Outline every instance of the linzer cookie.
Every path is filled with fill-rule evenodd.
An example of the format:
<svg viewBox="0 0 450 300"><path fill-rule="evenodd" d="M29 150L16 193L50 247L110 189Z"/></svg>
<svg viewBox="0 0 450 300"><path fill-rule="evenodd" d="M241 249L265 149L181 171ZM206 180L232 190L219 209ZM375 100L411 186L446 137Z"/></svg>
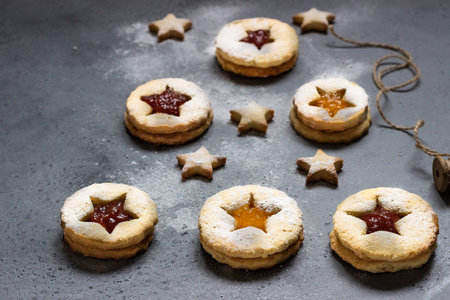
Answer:
<svg viewBox="0 0 450 300"><path fill-rule="evenodd" d="M426 263L436 247L437 236L439 231L438 218L428 203L419 196L397 188L376 188L362 191L349 197L339 205L333 218L334 226L330 235L331 247L343 260L351 264L358 269L374 273L387 272L394 272L407 269L417 268Z"/></svg>
<svg viewBox="0 0 450 300"><path fill-rule="evenodd" d="M215 42L217 60L224 70L245 76L252 77L265 77L277 75L291 69L296 63L298 52L298 38L294 29L287 24L274 19L264 18L254 18L234 21L226 25L219 31Z"/></svg>
<svg viewBox="0 0 450 300"><path fill-rule="evenodd" d="M253 270L272 267L286 260L298 250L304 238L303 233L302 213L294 200L281 191L259 186L249 185L247 186L237 186L220 192L206 200L200 212L198 225L200 233L200 240L206 252L212 255L218 262L226 264L233 268Z"/></svg>
<svg viewBox="0 0 450 300"><path fill-rule="evenodd" d="M308 139L324 143L348 143L360 137L367 132L371 124L371 118L368 106L368 97L364 90L356 84L345 79L339 78L332 78L330 79L321 79L310 82L300 87L294 96L293 105L291 109L290 116L291 123L296 131Z"/></svg>
<svg viewBox="0 0 450 300"><path fill-rule="evenodd" d="M146 250L153 237L154 227L158 222L158 217L155 204L148 194L134 187L122 184L110 183L92 184L80 190L66 199L61 210L61 224L64 234L64 238L72 250L87 256L105 259L121 259L131 257L138 253Z"/></svg>
<svg viewBox="0 0 450 300"><path fill-rule="evenodd" d="M197 137L207 130L211 123L213 118L213 111L208 97L204 91L194 83L178 78L165 78L151 81L139 87L131 93L126 103L125 124L131 134L145 141L157 144L175 145L187 142Z"/></svg>

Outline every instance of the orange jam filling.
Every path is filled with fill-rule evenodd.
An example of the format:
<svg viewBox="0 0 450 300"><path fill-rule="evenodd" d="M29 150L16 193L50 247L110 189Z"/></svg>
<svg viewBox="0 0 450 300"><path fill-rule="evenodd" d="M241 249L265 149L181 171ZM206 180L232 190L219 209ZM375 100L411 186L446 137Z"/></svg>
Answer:
<svg viewBox="0 0 450 300"><path fill-rule="evenodd" d="M330 117L334 117L339 110L350 107L354 107L355 105L347 101L343 100L344 94L345 96L346 89L337 90L332 92L326 91L318 87L316 87L320 97L310 102L309 105L324 108L328 113Z"/></svg>
<svg viewBox="0 0 450 300"><path fill-rule="evenodd" d="M254 206L252 201L249 203L242 206L229 214L234 217L236 221L236 226L235 230L241 229L249 226L258 228L266 232L266 220L272 215L265 212Z"/></svg>

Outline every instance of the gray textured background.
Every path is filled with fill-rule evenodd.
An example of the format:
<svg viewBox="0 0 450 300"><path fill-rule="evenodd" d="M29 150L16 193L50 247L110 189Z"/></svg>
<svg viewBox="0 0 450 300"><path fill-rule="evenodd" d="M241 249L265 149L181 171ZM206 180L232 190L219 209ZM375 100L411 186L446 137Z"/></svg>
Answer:
<svg viewBox="0 0 450 300"><path fill-rule="evenodd" d="M449 213L450 195L436 192L431 175L432 159L416 148L412 136L385 127L373 103L377 91L371 76L373 62L390 51L375 49L356 49L328 35L313 33L300 36L299 58L294 70L273 79L249 79L226 73L217 65L214 55L214 37L222 26L235 19L265 16L291 23L292 14L310 9L312 3L305 1L83 1L3 0L0 12L1 153L0 274L0 298L73 298L78 299L111 297L174 298L326 298L341 297L443 298L450 293ZM439 151L449 151L450 37L449 5L447 1L316 1L313 6L335 13L337 32L350 38L396 44L410 51L422 72L422 78L414 90L404 93L390 93L382 107L392 121L409 126L421 117L427 122L420 134L426 144ZM399 187L420 195L430 203L439 216L441 230L435 255L421 269L376 275L359 271L342 261L330 251L328 235L332 228L332 216L338 204L348 196L361 190L380 186ZM257 184L280 189L295 199L304 213L305 241L298 253L283 264L268 270L251 272L233 269L218 263L201 249L196 226L199 210L206 199L221 190L244 184ZM147 252L134 258L120 261L101 261L72 253L62 238L59 215L64 199L79 189L96 182L116 182L134 185L149 193L157 204L160 219L154 239ZM197 140L179 147L159 147L144 143L128 134L123 123L126 97L140 84L162 77L180 77L195 82L207 92L214 108L215 118L209 130ZM289 123L288 114L295 91L299 86L314 79L338 76L357 82L369 95L374 122L367 136L349 145L318 145L297 135ZM313 156L319 146L327 153L344 159L344 168L339 174L339 186L335 188L321 183L305 187L305 174L297 169L295 162L300 156ZM213 181L194 178L183 181L175 158L177 154L195 151L203 144L213 153L227 156L227 165L215 171ZM251 99L274 109L276 113L265 137L257 134L238 135L237 126L229 120L229 110L247 104ZM147 24L172 12L195 23L183 42L170 40L157 44L155 35L148 33ZM407 70L386 78L386 83L399 83L411 77Z"/></svg>

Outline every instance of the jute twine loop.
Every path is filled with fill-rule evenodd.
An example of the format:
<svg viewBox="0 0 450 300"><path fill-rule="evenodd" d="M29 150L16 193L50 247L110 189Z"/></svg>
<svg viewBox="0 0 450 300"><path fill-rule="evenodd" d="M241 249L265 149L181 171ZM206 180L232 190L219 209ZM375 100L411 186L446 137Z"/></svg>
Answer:
<svg viewBox="0 0 450 300"><path fill-rule="evenodd" d="M387 119L379 103L382 95L391 91L395 91L418 81L421 75L419 68L413 61L411 54L401 47L381 43L363 42L354 41L340 36L334 30L334 26L330 24L329 28L330 32L337 38L345 42L362 47L375 47L389 49L399 53L402 55L393 54L389 54L376 61L373 68L373 78L379 90L376 97L376 104L379 112L384 121L397 130L407 131L408 130L414 130L414 137L416 142L416 146L422 150L427 154L431 156L450 156L450 153L440 153L424 145L418 138L418 129L426 123L422 119L417 121L415 126L407 127L397 125ZM385 86L382 80L384 75L405 68L410 68L415 75L409 80L401 84L390 86ZM392 58L402 60L404 63L382 68L381 67L384 62Z"/></svg>

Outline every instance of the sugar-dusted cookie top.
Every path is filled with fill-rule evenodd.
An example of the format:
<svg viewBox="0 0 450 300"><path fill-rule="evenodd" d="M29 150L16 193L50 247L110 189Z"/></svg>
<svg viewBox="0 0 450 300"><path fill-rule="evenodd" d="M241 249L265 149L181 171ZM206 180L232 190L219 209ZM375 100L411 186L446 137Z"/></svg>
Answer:
<svg viewBox="0 0 450 300"><path fill-rule="evenodd" d="M103 250L125 248L140 242L151 233L158 221L158 216L155 203L148 194L134 187L122 184L110 183L102 183L100 184L93 184L78 191L66 199L61 210L61 226L64 230L65 236L75 243L85 246ZM94 212L94 206L100 205L103 206L117 201L122 202L125 214L129 216L129 220L118 223L111 232L97 222L91 221L91 217Z"/></svg>
<svg viewBox="0 0 450 300"><path fill-rule="evenodd" d="M253 101L251 101L246 107L230 110L230 115L231 119L239 124L238 127L239 132L243 133L252 130L256 130L261 132L266 133L268 127L268 123L274 116L274 111L271 109L260 105Z"/></svg>
<svg viewBox="0 0 450 300"><path fill-rule="evenodd" d="M314 129L328 131L342 131L353 127L363 122L368 112L368 97L363 88L354 83L342 78L332 78L328 79L319 79L302 85L297 91L294 96L293 103L298 118L304 123Z"/></svg>
<svg viewBox="0 0 450 300"><path fill-rule="evenodd" d="M234 257L250 258L265 257L284 250L294 243L303 238L303 232L302 213L295 201L283 192L270 188L252 185L238 186L220 192L208 199L201 210L198 223L201 239L216 250L229 256ZM248 209L256 209L266 216L263 229L247 225L240 227L236 217L240 210L244 211Z"/></svg>
<svg viewBox="0 0 450 300"><path fill-rule="evenodd" d="M216 38L216 51L226 60L242 66L250 66L262 68L277 66L289 60L298 54L298 38L294 29L287 24L274 19L264 18L252 18L250 19L236 20L224 26L219 32ZM255 43L249 42L252 39L258 39L261 41ZM262 32L266 33L267 37L264 39ZM265 39L267 42L260 42Z"/></svg>
<svg viewBox="0 0 450 300"><path fill-rule="evenodd" d="M341 170L343 166L343 159L336 157L328 155L320 149L318 149L314 157L302 157L297 160L297 165L304 171L308 172L306 180L306 184L317 181L323 180L336 185L338 184L338 179L337 172Z"/></svg>
<svg viewBox="0 0 450 300"><path fill-rule="evenodd" d="M138 130L144 131L151 134L163 134L178 133L191 130L197 128L206 123L212 111L212 108L208 97L204 91L194 83L178 78L164 78L150 81L136 88L130 95L126 104L128 118ZM154 103L162 107L171 104L171 110L155 110L152 106ZM177 111L174 115L170 111ZM170 95L165 95L164 93L170 93Z"/></svg>
<svg viewBox="0 0 450 300"><path fill-rule="evenodd" d="M196 152L177 155L177 159L179 164L183 166L182 173L182 178L185 179L195 175L199 175L211 179L213 178L213 169L223 166L226 162L226 157L222 156L215 155L211 155L206 148L203 146L196 151Z"/></svg>
<svg viewBox="0 0 450 300"><path fill-rule="evenodd" d="M438 218L428 203L419 196L398 188L378 188L361 191L349 197L339 205L333 218L335 234L343 245L362 259L368 259L390 261L398 261L412 258L428 251L436 241L439 230ZM376 212L378 206L399 216L399 220L394 222L398 233L381 230L368 234L368 223L361 218L364 214Z"/></svg>

